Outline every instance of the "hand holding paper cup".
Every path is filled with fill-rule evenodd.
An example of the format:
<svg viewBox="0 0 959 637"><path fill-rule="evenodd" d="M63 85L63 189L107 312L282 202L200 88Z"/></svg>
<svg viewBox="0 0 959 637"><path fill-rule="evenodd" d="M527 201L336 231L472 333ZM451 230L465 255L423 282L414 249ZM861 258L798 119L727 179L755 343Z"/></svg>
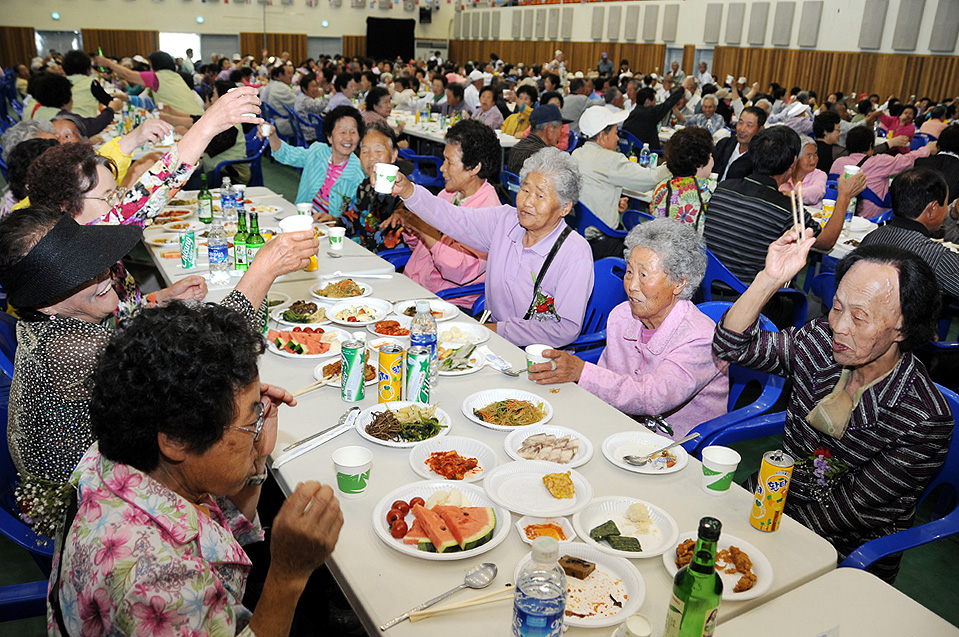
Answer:
<svg viewBox="0 0 959 637"><path fill-rule="evenodd" d="M372 462L372 452L367 448L360 446L348 446L336 450L332 455L336 475L337 487L341 497L347 499L357 499L363 496L367 488Z"/></svg>
<svg viewBox="0 0 959 637"><path fill-rule="evenodd" d="M703 449L702 454L703 480L702 484L704 491L712 495L722 495L728 491L741 458L740 454L731 448L723 446L708 446Z"/></svg>
<svg viewBox="0 0 959 637"><path fill-rule="evenodd" d="M544 354L545 350L552 348L550 346L541 344L533 344L525 348L527 363L527 371L533 365L543 363L549 363L551 366L551 370L556 370L556 363L553 359L545 357Z"/></svg>
<svg viewBox="0 0 959 637"><path fill-rule="evenodd" d="M279 225L281 232L285 233L309 230L313 228L313 221L312 216L308 215L297 214L285 217L279 221Z"/></svg>
<svg viewBox="0 0 959 637"><path fill-rule="evenodd" d="M394 185L399 167L393 164L383 163L375 163L375 178L374 189L377 193L386 194L392 194Z"/></svg>

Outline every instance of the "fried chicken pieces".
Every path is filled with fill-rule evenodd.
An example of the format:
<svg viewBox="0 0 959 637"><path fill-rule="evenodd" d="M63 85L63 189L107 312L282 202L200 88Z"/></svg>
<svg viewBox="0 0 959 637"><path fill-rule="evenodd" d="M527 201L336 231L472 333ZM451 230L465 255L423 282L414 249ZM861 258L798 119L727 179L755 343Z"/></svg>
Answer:
<svg viewBox="0 0 959 637"><path fill-rule="evenodd" d="M752 562L747 554L734 546L727 548L718 552L716 562L716 569L728 574L741 573L742 575L733 590L734 594L752 589L757 580L757 576L752 572ZM687 539L678 546L676 551L677 557L675 561L678 569L689 564L695 551L696 541L692 539Z"/></svg>

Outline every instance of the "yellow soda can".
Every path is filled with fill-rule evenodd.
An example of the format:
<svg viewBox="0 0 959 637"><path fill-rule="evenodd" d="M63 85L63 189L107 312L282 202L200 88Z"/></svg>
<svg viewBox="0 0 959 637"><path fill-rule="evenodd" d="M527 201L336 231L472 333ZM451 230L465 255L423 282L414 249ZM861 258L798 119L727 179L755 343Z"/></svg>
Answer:
<svg viewBox="0 0 959 637"><path fill-rule="evenodd" d="M378 379L378 402L383 403L402 400L402 384L405 348L398 344L388 343L379 348Z"/></svg>
<svg viewBox="0 0 959 637"><path fill-rule="evenodd" d="M758 479L758 485L754 494L754 502L750 516L750 522L753 527L761 531L768 532L776 531L779 527L785 504L794 464L793 458L781 450L777 450L764 453Z"/></svg>

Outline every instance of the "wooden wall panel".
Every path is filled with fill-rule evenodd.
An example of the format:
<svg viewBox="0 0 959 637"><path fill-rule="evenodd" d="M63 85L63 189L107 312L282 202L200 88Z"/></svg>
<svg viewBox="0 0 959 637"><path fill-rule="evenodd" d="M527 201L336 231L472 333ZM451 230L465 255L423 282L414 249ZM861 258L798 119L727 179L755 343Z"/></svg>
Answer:
<svg viewBox="0 0 959 637"><path fill-rule="evenodd" d="M85 51L96 51L101 47L105 56L112 57L131 57L138 54L145 57L159 48L158 31L142 30L93 29L85 28L81 30L83 44ZM254 51L259 52L259 46Z"/></svg>
<svg viewBox="0 0 959 637"><path fill-rule="evenodd" d="M449 58L458 61L487 58L490 50L495 50L502 59L512 63L540 64L552 60L554 51L558 48L565 53L567 69L578 70L594 69L603 51L607 52L611 60L615 63L624 58L629 60L634 71L641 70L651 73L654 68L663 66L666 49L665 44L652 44L596 42L516 41L482 41L450 40Z"/></svg>
<svg viewBox="0 0 959 637"><path fill-rule="evenodd" d="M681 68L686 74L691 74L698 70L696 58L696 49L695 45L688 44L683 46L683 55Z"/></svg>
<svg viewBox="0 0 959 637"><path fill-rule="evenodd" d="M348 58L355 56L366 56L367 54L366 36L347 36L342 36L343 44L343 55Z"/></svg>
<svg viewBox="0 0 959 637"><path fill-rule="evenodd" d="M35 29L28 27L20 27L0 26L0 67L10 68L15 64L24 63L29 68L32 58L36 56L37 50L35 39Z"/></svg>
<svg viewBox="0 0 959 637"><path fill-rule="evenodd" d="M294 64L298 64L307 58L307 34L266 33L266 47L270 54L278 56L285 51L290 53L290 59ZM240 48L243 54L258 56L263 47L263 33L240 32ZM365 55L365 36L364 39L364 49L361 55Z"/></svg>
<svg viewBox="0 0 959 637"><path fill-rule="evenodd" d="M822 100L832 91L879 93L883 99L892 94L906 100L912 94L919 96L927 95L939 99L959 94L959 56L926 56L867 53L728 47L715 47L712 70L715 77L745 75L750 83L758 81L764 90L772 80L786 87L799 86L815 90Z"/></svg>

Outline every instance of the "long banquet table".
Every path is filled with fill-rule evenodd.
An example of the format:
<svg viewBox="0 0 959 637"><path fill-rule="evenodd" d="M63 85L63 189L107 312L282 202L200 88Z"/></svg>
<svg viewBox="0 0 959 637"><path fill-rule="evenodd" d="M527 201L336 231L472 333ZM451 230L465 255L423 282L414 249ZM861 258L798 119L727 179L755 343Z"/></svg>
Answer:
<svg viewBox="0 0 959 637"><path fill-rule="evenodd" d="M573 383L546 387L533 384L523 375L513 378L487 367L469 376L440 378L433 396L452 419L451 435L474 438L494 448L499 464L510 461L504 449L505 432L486 429L467 420L459 408L467 396L483 389L508 388L530 390L549 402L555 411L552 423L572 428L590 439L595 450L591 461L576 469L591 483L595 496L619 495L642 499L662 507L675 518L681 531L694 531L701 516L713 515L722 520L724 530L755 545L770 561L774 574L770 591L751 601L723 602L718 620L726 622L836 568L836 552L830 544L787 516L777 532L769 534L752 529L747 519L753 501L751 494L736 486L727 494L717 498L702 491L700 463L692 457L685 469L666 475L641 475L618 469L603 456L602 442L613 433L638 429L637 423ZM368 492L359 500L341 500L345 523L328 565L371 636L379 633L378 626L422 602L461 583L466 570L486 560L498 564L499 574L492 586L513 582L514 567L529 551L514 527L502 544L481 555L457 561L439 562L410 557L389 547L373 533L372 510L385 495L400 486L422 480L409 465L410 451L368 444L353 430L283 466L275 475L286 494L302 480L335 483L331 455L339 447L359 444L372 449L374 457ZM500 603L439 616L414 624L405 621L388 631L394 635L505 635L510 624L511 603ZM297 407L281 407L276 450L330 425L351 405L342 401L338 387L324 387L299 397ZM341 260L327 257L327 242L321 239L319 271L288 274L272 288L293 298L309 298L309 287L322 276L336 271L393 271L388 263L348 240ZM672 583L660 557L631 560L645 580L646 596L641 610L661 632ZM316 361L287 359L268 352L260 361L261 380L294 390L312 383ZM387 280L363 280L373 288L373 296L394 302L433 296L400 273ZM494 333L486 344L515 368L525 365L524 352ZM160 249L149 248L168 282L188 274L159 256ZM608 635L613 629L570 628L568 635ZM368 388L362 408L377 404L375 386ZM208 300L222 299L229 287L211 288ZM449 601L464 601L472 594L460 592ZM248 189L248 197L274 196ZM514 513L511 520L496 521L511 526L519 516Z"/></svg>

